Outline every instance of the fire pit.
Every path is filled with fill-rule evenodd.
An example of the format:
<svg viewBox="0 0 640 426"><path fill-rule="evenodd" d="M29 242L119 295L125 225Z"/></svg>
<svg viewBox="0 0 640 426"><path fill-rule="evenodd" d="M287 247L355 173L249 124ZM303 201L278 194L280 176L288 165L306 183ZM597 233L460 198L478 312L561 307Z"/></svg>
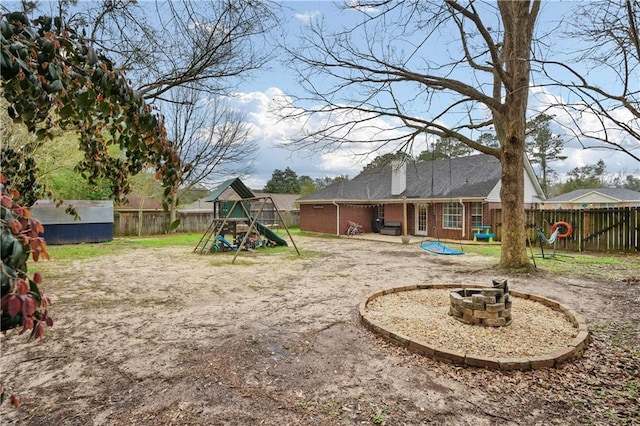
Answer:
<svg viewBox="0 0 640 426"><path fill-rule="evenodd" d="M511 310L512 303L509 297L507 280L493 280L493 288L456 288L451 290L450 297L450 305L449 314L458 320L464 323L489 327L500 327L509 325L512 321Z"/></svg>
<svg viewBox="0 0 640 426"><path fill-rule="evenodd" d="M500 370L526 370L559 366L580 357L589 343L589 333L584 318L568 307L545 297L513 290L509 292L506 280L492 280L494 287L485 287L467 284L419 284L399 286L377 291L367 296L360 305L358 311L361 323L374 333L413 352L449 363ZM461 307L463 314L455 314L453 307ZM511 311L515 318L511 322Z"/></svg>

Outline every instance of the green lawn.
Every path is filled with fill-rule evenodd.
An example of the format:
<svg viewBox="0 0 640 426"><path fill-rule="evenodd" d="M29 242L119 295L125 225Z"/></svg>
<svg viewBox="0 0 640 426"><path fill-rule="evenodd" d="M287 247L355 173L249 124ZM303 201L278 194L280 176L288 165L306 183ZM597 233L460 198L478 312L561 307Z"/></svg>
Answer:
<svg viewBox="0 0 640 426"><path fill-rule="evenodd" d="M640 257L634 254L622 253L617 254L603 253L563 252L557 252L555 258L540 258L540 247L534 247L533 250L537 269L559 275L591 276L592 278L610 280L621 279L640 280ZM465 252L478 254L495 258L497 263L501 253L501 245L469 245L464 247ZM527 253L531 258L531 250L527 247Z"/></svg>
<svg viewBox="0 0 640 426"><path fill-rule="evenodd" d="M90 243L59 245L50 245L47 249L52 259L84 259L104 255L114 254L124 249L131 249L155 247L178 246L190 246L195 247L202 236L202 234L177 233L158 236L142 237L130 237L116 238L110 242L100 243Z"/></svg>
<svg viewBox="0 0 640 426"><path fill-rule="evenodd" d="M156 236L130 237L116 238L110 242L100 243L91 243L60 245L52 245L48 246L48 251L52 259L84 259L104 255L112 254L124 249L131 249L176 246L183 246L195 248L202 237L202 233L173 233ZM302 232L297 228L293 228L288 230L294 237L297 235L309 235L311 234ZM276 231L280 236L286 236L287 232L283 228Z"/></svg>

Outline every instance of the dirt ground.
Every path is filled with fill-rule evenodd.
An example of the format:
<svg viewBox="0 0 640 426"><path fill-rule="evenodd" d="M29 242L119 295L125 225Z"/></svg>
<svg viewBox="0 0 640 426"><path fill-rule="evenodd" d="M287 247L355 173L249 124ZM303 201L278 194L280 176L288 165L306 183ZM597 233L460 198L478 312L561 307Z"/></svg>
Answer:
<svg viewBox="0 0 640 426"><path fill-rule="evenodd" d="M640 424L640 296L640 256L629 256L626 268L615 270L605 265L610 281L572 275L571 259L567 259L566 277L543 272L508 276L494 268L494 260L479 255L439 256L425 252L415 244L404 245L359 240L296 237L302 256L297 256L293 249L269 253L242 253L232 265L232 254L197 255L188 247L126 250L117 255L70 261L52 261L36 264L45 276L44 289L53 300L52 313L55 323L42 341L25 343L26 338L12 334L2 338L1 379L7 391L18 393L23 404L17 410L5 402L0 409L2 424L43 425L342 425L364 424L411 425L435 424L458 425ZM386 343L363 328L356 319L357 306L370 292L395 286L425 283L465 283L489 285L492 278L508 278L511 289L540 294L568 305L586 318L594 339L581 360L561 368L519 372L502 372L457 367L419 356Z"/></svg>

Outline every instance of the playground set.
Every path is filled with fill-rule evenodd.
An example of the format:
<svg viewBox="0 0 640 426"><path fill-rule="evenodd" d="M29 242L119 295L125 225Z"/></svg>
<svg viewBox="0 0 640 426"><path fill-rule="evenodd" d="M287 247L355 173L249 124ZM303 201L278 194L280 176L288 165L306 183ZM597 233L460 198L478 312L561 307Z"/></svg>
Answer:
<svg viewBox="0 0 640 426"><path fill-rule="evenodd" d="M224 252L235 252L232 262L233 264L240 250L250 251L260 248L280 246L288 246L287 241L281 237L267 225L261 223L258 219L261 215L266 205L272 206L277 219L277 224L282 224L298 255L299 251L278 209L270 196L256 197L238 178L226 181L204 200L213 203L214 216L210 224L193 251L202 254ZM240 198L236 200L221 200L220 196L229 188L233 189ZM252 215L251 208L252 203L257 203L259 209Z"/></svg>

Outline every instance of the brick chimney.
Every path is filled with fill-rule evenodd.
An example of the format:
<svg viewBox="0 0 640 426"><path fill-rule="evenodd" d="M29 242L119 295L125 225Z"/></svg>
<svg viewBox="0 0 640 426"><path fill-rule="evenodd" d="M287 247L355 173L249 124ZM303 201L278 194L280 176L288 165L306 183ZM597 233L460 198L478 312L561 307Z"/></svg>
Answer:
<svg viewBox="0 0 640 426"><path fill-rule="evenodd" d="M399 195L403 193L406 189L406 162L399 160L391 160L391 195Z"/></svg>

